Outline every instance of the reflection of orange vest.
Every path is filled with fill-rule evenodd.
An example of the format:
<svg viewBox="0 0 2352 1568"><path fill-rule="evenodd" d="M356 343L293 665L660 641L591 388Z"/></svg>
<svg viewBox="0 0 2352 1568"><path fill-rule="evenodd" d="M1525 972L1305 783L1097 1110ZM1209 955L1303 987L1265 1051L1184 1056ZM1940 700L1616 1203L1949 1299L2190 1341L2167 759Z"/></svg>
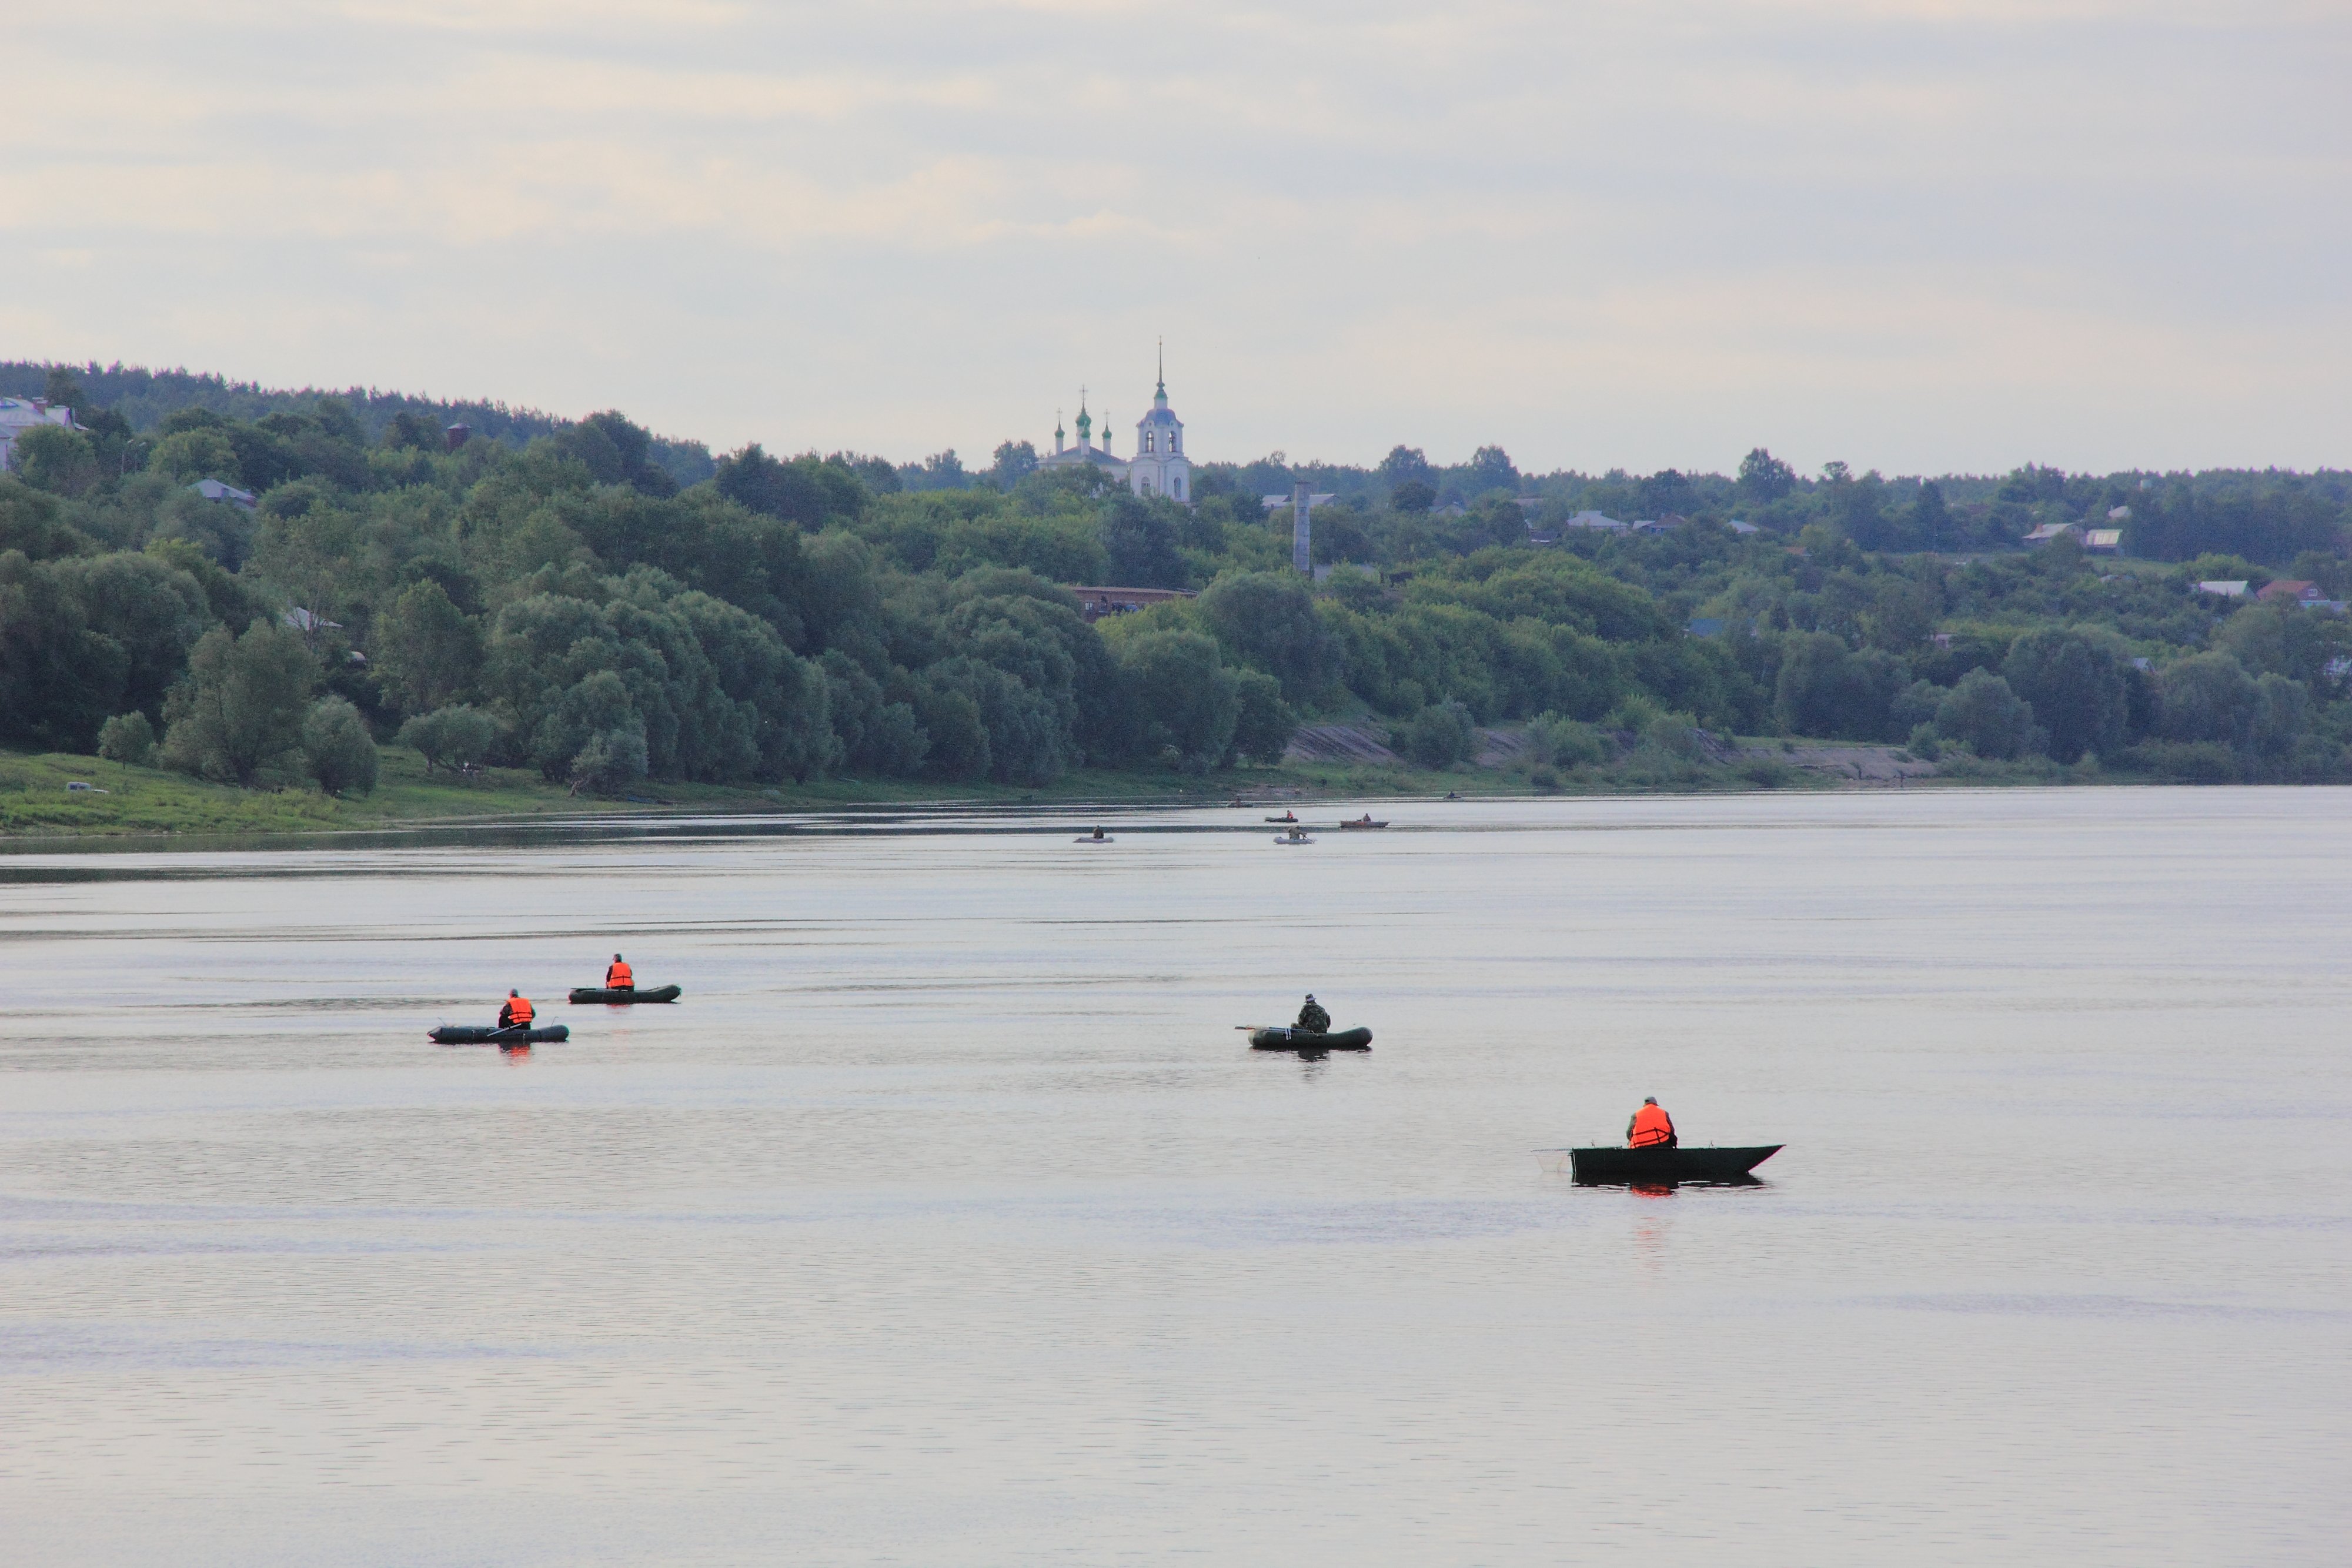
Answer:
<svg viewBox="0 0 2352 1568"><path fill-rule="evenodd" d="M605 978L605 984L608 988L634 988L633 969L625 963L617 960L609 966Z"/></svg>
<svg viewBox="0 0 2352 1568"><path fill-rule="evenodd" d="M1629 1139L1629 1146L1639 1147L1665 1143L1675 1134L1671 1119L1663 1108L1654 1104L1644 1104L1634 1114Z"/></svg>
<svg viewBox="0 0 2352 1568"><path fill-rule="evenodd" d="M516 995L508 999L505 1009L512 1026L523 1026L530 1023L534 1016L533 1005L528 999Z"/></svg>

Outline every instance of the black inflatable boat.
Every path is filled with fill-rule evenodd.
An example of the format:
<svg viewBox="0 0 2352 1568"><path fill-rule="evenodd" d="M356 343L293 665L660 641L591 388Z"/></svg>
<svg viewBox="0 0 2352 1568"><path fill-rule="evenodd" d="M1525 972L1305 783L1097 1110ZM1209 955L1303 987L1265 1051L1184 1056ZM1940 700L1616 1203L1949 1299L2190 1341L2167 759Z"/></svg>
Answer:
<svg viewBox="0 0 2352 1568"><path fill-rule="evenodd" d="M650 989L617 989L600 988L580 988L570 990L569 1002L575 1004L591 1004L599 1003L619 1005L645 1003L667 1003L676 1001L681 994L680 987L672 985Z"/></svg>
<svg viewBox="0 0 2352 1568"><path fill-rule="evenodd" d="M444 1025L430 1031L428 1038L437 1044L485 1044L513 1045L566 1041L569 1035L568 1026L559 1024L527 1029Z"/></svg>
<svg viewBox="0 0 2352 1568"><path fill-rule="evenodd" d="M1334 1051L1370 1051L1372 1038L1371 1030L1361 1027L1342 1031L1325 1033L1290 1028L1275 1027L1258 1029L1250 1034L1250 1045L1254 1050L1317 1052Z"/></svg>

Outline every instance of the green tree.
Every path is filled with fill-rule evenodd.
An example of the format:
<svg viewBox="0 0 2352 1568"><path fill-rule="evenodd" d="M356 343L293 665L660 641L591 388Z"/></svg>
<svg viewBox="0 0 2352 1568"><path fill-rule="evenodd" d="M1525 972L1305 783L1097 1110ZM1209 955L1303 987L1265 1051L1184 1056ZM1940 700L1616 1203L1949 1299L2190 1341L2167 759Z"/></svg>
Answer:
<svg viewBox="0 0 2352 1568"><path fill-rule="evenodd" d="M971 780L988 777L991 766L989 735L977 703L968 693L925 679L910 685L911 706L928 742L924 768L929 777L952 780Z"/></svg>
<svg viewBox="0 0 2352 1568"><path fill-rule="evenodd" d="M1736 487L1741 497L1755 505L1768 505L1788 496L1795 488L1796 476L1790 465L1776 458L1766 449L1760 446L1750 451L1739 463Z"/></svg>
<svg viewBox="0 0 2352 1568"><path fill-rule="evenodd" d="M1200 632L1155 630L1129 640L1117 651L1143 722L1145 752L1150 755L1171 748L1186 769L1198 772L1215 766L1230 750L1239 717L1238 685L1232 673L1223 668L1216 642Z"/></svg>
<svg viewBox="0 0 2352 1568"><path fill-rule="evenodd" d="M828 694L828 714L848 773L866 779L912 777L920 772L930 744L910 703L892 700L874 676L841 650L834 649L821 656Z"/></svg>
<svg viewBox="0 0 2352 1568"><path fill-rule="evenodd" d="M1557 768L1598 766L1609 760L1614 749L1611 742L1595 727L1548 711L1532 719L1524 731L1530 760L1537 766Z"/></svg>
<svg viewBox="0 0 2352 1568"><path fill-rule="evenodd" d="M1337 639L1318 615L1312 595L1296 572L1226 574L1218 578L1197 601L1202 621L1234 662L1251 665L1276 678L1286 699L1294 703L1315 701L1334 683L1343 654Z"/></svg>
<svg viewBox="0 0 2352 1568"><path fill-rule="evenodd" d="M1941 486L1933 480L1924 483L1909 514L1908 524L1914 543L1931 550L1941 550L1956 541L1955 530Z"/></svg>
<svg viewBox="0 0 2352 1568"><path fill-rule="evenodd" d="M310 693L318 678L318 667L298 635L266 622L257 622L239 637L217 627L199 640L191 653L187 675L171 693L165 706L167 725L163 755L167 765L183 771L250 787L266 771L286 771L298 756Z"/></svg>
<svg viewBox="0 0 2352 1568"><path fill-rule="evenodd" d="M2161 712L2158 732L2167 739L2183 742L2210 742L2236 750L2248 749L2263 710L2263 693L2237 660L2227 653L2212 652L2179 659L2164 667L2160 675Z"/></svg>
<svg viewBox="0 0 2352 1568"><path fill-rule="evenodd" d="M1272 766L1279 763L1298 727L1298 715L1283 697L1279 685L1270 676L1257 670L1245 669L1235 672L1236 719L1231 745L1234 756Z"/></svg>
<svg viewBox="0 0 2352 1568"><path fill-rule="evenodd" d="M757 443L719 459L712 484L719 494L751 511L817 529L834 519L856 517L866 507L868 490L845 461L807 455L786 462L769 456Z"/></svg>
<svg viewBox="0 0 2352 1568"><path fill-rule="evenodd" d="M1933 723L1937 735L1942 739L1965 743L1980 757L2002 760L2013 758L2032 749L2038 737L2032 707L2018 698L2003 677L1981 668L1969 671L1937 705Z"/></svg>
<svg viewBox="0 0 2352 1568"><path fill-rule="evenodd" d="M457 607L440 582L428 579L406 587L378 617L373 635L374 674L403 711L417 715L444 706L468 691L479 674L485 652L480 623Z"/></svg>
<svg viewBox="0 0 2352 1568"><path fill-rule="evenodd" d="M1472 756L1475 744L1475 731L1470 711L1459 702L1450 701L1426 706L1403 727L1400 745L1405 756L1418 766L1432 769L1445 768Z"/></svg>
<svg viewBox="0 0 2352 1568"><path fill-rule="evenodd" d="M236 449L226 434L217 429L201 428L173 433L158 441L147 457L146 469L183 482L190 482L209 477L232 482L241 481L242 474Z"/></svg>
<svg viewBox="0 0 2352 1568"><path fill-rule="evenodd" d="M1478 446L1463 474L1465 488L1467 496L1475 497L1498 488L1516 494L1519 486L1519 475L1508 455L1499 444Z"/></svg>
<svg viewBox="0 0 2352 1568"><path fill-rule="evenodd" d="M1421 448L1398 444L1393 447L1374 471L1378 477L1394 493L1399 486L1409 484L1429 486L1435 476L1435 472Z"/></svg>
<svg viewBox="0 0 2352 1568"><path fill-rule="evenodd" d="M569 774L574 787L606 795L618 795L641 783L648 775L648 750L642 720L635 720L593 734L570 759Z"/></svg>
<svg viewBox="0 0 2352 1568"><path fill-rule="evenodd" d="M67 563L35 563L12 549L0 553L0 739L46 748L86 750L108 715L121 709L131 661L121 644L90 625L85 606L60 569Z"/></svg>
<svg viewBox="0 0 2352 1568"><path fill-rule="evenodd" d="M1009 490L1021 480L1036 471L1039 465L1039 456L1033 444L1025 440L1016 443L1007 439L994 450L992 465L987 473L1000 488Z"/></svg>
<svg viewBox="0 0 2352 1568"><path fill-rule="evenodd" d="M1843 640L1828 634L1799 632L1786 638L1775 689L1774 716L1785 732L1795 735L1861 739L1891 739L1894 699L1907 683L1901 663L1876 649L1859 655L1848 650Z"/></svg>
<svg viewBox="0 0 2352 1568"><path fill-rule="evenodd" d="M19 482L14 477L0 474L0 552L16 551L35 561L92 552L97 547L92 539L66 521L66 509L58 497Z"/></svg>
<svg viewBox="0 0 2352 1568"><path fill-rule="evenodd" d="M108 719L99 731L98 756L128 766L146 766L152 758L155 746L154 729L144 713L134 710Z"/></svg>
<svg viewBox="0 0 2352 1568"><path fill-rule="evenodd" d="M403 725L396 737L399 743L415 748L425 760L428 771L436 767L457 769L488 761L499 742L501 732L494 716L469 706L455 706L414 716Z"/></svg>
<svg viewBox="0 0 2352 1568"><path fill-rule="evenodd" d="M61 497L79 497L97 486L102 476L97 451L86 434L61 426L38 425L25 432L15 443L14 456L18 477L26 485Z"/></svg>
<svg viewBox="0 0 2352 1568"><path fill-rule="evenodd" d="M203 589L191 573L152 555L115 552L57 562L53 570L58 581L80 602L89 627L122 649L126 659L117 706L160 714L167 691L184 671L189 652L216 618Z"/></svg>
<svg viewBox="0 0 2352 1568"><path fill-rule="evenodd" d="M2074 631L2052 628L2032 632L2016 639L2000 668L2013 692L2031 706L2035 719L2048 731L2050 754L2060 762L2073 763L2087 753L2109 754L2126 738L2129 706L2126 664L2108 644Z"/></svg>
<svg viewBox="0 0 2352 1568"><path fill-rule="evenodd" d="M1861 632L1870 646L1903 654L1918 647L1934 630L1942 610L1942 594L1937 580L1910 579L1889 572L1877 575L1869 607L1859 617Z"/></svg>
<svg viewBox="0 0 2352 1568"><path fill-rule="evenodd" d="M2212 632L2213 649L2232 654L2250 674L2273 674L2315 685L2327 683L2330 663L2352 650L2352 619L2296 607L2258 603L2232 614Z"/></svg>
<svg viewBox="0 0 2352 1568"><path fill-rule="evenodd" d="M300 730L302 749L310 772L330 796L365 795L372 792L377 782L380 759L376 745L357 708L344 697L326 696L311 704Z"/></svg>
<svg viewBox="0 0 2352 1568"><path fill-rule="evenodd" d="M1109 576L1118 586L1181 589L1188 583L1188 572L1177 548L1175 527L1160 507L1124 491L1116 496L1104 516L1102 529Z"/></svg>

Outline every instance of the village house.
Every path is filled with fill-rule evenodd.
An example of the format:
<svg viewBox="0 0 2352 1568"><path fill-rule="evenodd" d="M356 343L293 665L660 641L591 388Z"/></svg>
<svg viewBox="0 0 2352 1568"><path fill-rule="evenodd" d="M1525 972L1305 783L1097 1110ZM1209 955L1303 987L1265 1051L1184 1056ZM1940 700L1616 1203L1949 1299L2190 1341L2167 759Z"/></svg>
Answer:
<svg viewBox="0 0 2352 1568"><path fill-rule="evenodd" d="M2270 603L2293 603L2307 609L2325 609L2343 612L2346 602L2330 600L2315 582L2305 580L2279 580L2267 584L2253 596L2260 601Z"/></svg>
<svg viewBox="0 0 2352 1568"><path fill-rule="evenodd" d="M14 472L16 465L14 447L16 440L32 429L47 426L74 430L79 428L73 421L71 408L49 405L45 400L0 397L0 472Z"/></svg>
<svg viewBox="0 0 2352 1568"><path fill-rule="evenodd" d="M258 497L253 493L226 484L219 480L207 477L194 483L187 487L207 500L226 503L246 511L255 510Z"/></svg>

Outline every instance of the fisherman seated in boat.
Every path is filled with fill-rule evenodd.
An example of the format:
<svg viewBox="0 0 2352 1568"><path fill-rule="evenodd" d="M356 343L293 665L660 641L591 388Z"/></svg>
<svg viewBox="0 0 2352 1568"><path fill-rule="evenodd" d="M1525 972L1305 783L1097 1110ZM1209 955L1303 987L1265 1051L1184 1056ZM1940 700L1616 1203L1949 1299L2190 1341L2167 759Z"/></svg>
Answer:
<svg viewBox="0 0 2352 1568"><path fill-rule="evenodd" d="M502 1006L499 1017L499 1026L501 1030L512 1028L530 1029L534 1016L534 1009L530 999L520 997L519 991L510 989L509 998Z"/></svg>
<svg viewBox="0 0 2352 1568"><path fill-rule="evenodd" d="M1099 825L1093 829L1091 838L1097 841L1103 841L1106 836L1104 831Z"/></svg>
<svg viewBox="0 0 2352 1568"><path fill-rule="evenodd" d="M622 955L616 952L604 977L604 988L615 990L635 990L633 969L623 958Z"/></svg>
<svg viewBox="0 0 2352 1568"><path fill-rule="evenodd" d="M1628 1145L1633 1148L1658 1146L1678 1147L1678 1137L1670 1117L1654 1097L1646 1097L1642 1106L1630 1120L1627 1133Z"/></svg>
<svg viewBox="0 0 2352 1568"><path fill-rule="evenodd" d="M1331 1026L1330 1015L1317 1003L1313 994L1307 994L1294 1027L1300 1030L1317 1033L1328 1033Z"/></svg>

